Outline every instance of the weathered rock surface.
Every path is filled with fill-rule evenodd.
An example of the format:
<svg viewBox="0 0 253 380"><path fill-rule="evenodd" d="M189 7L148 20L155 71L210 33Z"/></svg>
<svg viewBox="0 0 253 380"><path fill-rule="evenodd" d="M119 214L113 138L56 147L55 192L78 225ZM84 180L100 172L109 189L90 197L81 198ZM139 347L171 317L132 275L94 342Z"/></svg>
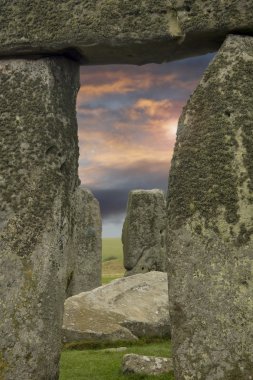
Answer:
<svg viewBox="0 0 253 380"><path fill-rule="evenodd" d="M69 276L70 279L67 294L70 296L99 287L101 285L102 267L102 223L99 204L97 200L91 192L91 191L83 187L79 187L75 193L75 222L73 246L72 271Z"/></svg>
<svg viewBox="0 0 253 380"><path fill-rule="evenodd" d="M253 37L230 36L210 66L184 110L179 122L177 141L170 174L168 200L168 208L169 294L176 379L223 380L251 380L253 373L253 291L253 205L252 200L253 178L252 164L253 158Z"/></svg>
<svg viewBox="0 0 253 380"><path fill-rule="evenodd" d="M162 357L146 356L134 354L127 354L123 356L122 366L122 370L123 374L131 374L154 375L160 375L166 373L173 372L173 366L172 359Z"/></svg>
<svg viewBox="0 0 253 380"><path fill-rule="evenodd" d="M126 270L126 276L141 273L145 273L153 270L162 271L166 271L166 252L165 241L166 219L166 209L164 193L160 190L155 189L153 190L134 190L129 193L127 208L127 213L122 232L122 237L124 260L124 266Z"/></svg>
<svg viewBox="0 0 253 380"><path fill-rule="evenodd" d="M73 228L72 197L79 180L77 175L78 161L77 127L75 105L77 91L79 87L79 69L77 64L69 60L60 57L38 60L0 60L0 131L1 135L0 144L0 380L7 380L53 380L58 379L58 363L61 346L61 330L67 273L67 257Z"/></svg>
<svg viewBox="0 0 253 380"><path fill-rule="evenodd" d="M68 342L82 340L105 340L109 341L124 340L135 340L139 337L159 337L170 336L170 328L168 306L167 273L158 272L151 272L146 274L140 274L117 280L88 292L85 292L67 299L65 302L65 308L63 326L63 341Z"/></svg>
<svg viewBox="0 0 253 380"><path fill-rule="evenodd" d="M228 33L253 34L252 0L231 0L224 5L224 1L214 0L207 2L199 0L147 0L143 1L135 0L87 0L83 1L69 0L56 1L52 0L39 1L21 0L15 3L2 0L0 20L1 24L0 39L0 56L58 53L66 53L88 64L123 63L145 64L144 63L179 59L187 56L198 55L218 49Z"/></svg>

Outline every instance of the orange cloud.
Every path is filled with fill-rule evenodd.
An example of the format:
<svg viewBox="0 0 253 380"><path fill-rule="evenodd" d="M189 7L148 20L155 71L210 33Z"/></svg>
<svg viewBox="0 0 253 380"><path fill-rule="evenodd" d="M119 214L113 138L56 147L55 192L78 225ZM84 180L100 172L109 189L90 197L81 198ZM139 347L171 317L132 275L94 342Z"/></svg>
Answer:
<svg viewBox="0 0 253 380"><path fill-rule="evenodd" d="M79 131L80 153L81 162L89 161L88 165L80 167L80 172L81 180L89 186L93 185L99 178L99 168L124 168L127 166L133 166L137 163L144 160L149 161L155 160L159 164L165 164L169 165L172 157L175 140L177 125L177 121L182 105L180 102L173 102L169 100L156 100L145 98L138 100L130 107L121 110L123 115L119 114L115 120L111 118L111 111L102 108L94 109L84 108L80 111L89 118L83 122L89 124L89 129L82 123Z"/></svg>
<svg viewBox="0 0 253 380"><path fill-rule="evenodd" d="M164 99L165 100L157 100L144 98L140 98L128 111L128 115L130 119L135 120L136 120L144 116L144 115L148 118L152 120L156 120L167 119L169 118L171 113L174 112L173 109L174 105L173 105L172 101Z"/></svg>
<svg viewBox="0 0 253 380"><path fill-rule="evenodd" d="M156 72L150 72L147 67L141 72L138 68L136 71L129 68L125 71L120 69L106 71L102 67L89 71L86 75L84 67L81 73L82 84L78 98L78 112L80 120L79 138L80 144L80 159L82 163L79 170L81 179L87 186L92 186L98 183L103 171L112 168L123 169L129 166L133 167L139 162L156 162L159 170L159 165L169 165L172 157L176 134L177 122L182 106L182 102L169 99L154 99L154 96L146 96L152 93L152 89L165 88L170 88L192 89L195 82L190 80L186 82L181 79L178 73L157 74ZM126 95L126 105L117 105L115 110L107 109L105 99L110 107L110 101L118 103L117 95ZM143 96L136 100L136 96L132 96L137 90ZM105 104L105 106L96 108L96 104ZM107 95L112 95L108 100Z"/></svg>
<svg viewBox="0 0 253 380"><path fill-rule="evenodd" d="M101 84L100 83L83 85L80 89L79 92L79 101L82 102L85 98L89 99L107 94L118 93L127 93L135 91L134 82L129 78L125 77L116 79L112 82L105 83Z"/></svg>
<svg viewBox="0 0 253 380"><path fill-rule="evenodd" d="M85 73L82 74L82 85L79 91L79 103L110 94L123 94L132 93L138 90L148 90L155 86L159 87L159 86L167 84L171 86L176 86L179 88L188 88L189 84L182 82L176 73L172 73L162 76L158 76L148 72L137 73L132 73L132 75L123 71L116 71L115 73L111 72L101 74L98 72L90 74L86 81Z"/></svg>

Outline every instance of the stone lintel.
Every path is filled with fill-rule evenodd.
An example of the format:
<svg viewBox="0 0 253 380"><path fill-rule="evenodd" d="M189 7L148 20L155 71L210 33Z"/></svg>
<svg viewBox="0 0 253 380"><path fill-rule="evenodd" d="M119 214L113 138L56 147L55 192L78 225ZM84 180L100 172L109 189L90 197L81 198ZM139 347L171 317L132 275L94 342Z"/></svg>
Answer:
<svg viewBox="0 0 253 380"><path fill-rule="evenodd" d="M143 1L135 0L88 0L84 1L66 0L57 1L51 0L33 0L20 0L14 4L8 1L2 1L0 20L1 27L0 34L0 56L34 55L65 54L80 61L84 64L142 64L154 62L158 63L198 55L217 50L228 33L247 34L253 34L252 0L238 0L228 1L225 7L222 0L214 0L207 2L200 0L147 0Z"/></svg>

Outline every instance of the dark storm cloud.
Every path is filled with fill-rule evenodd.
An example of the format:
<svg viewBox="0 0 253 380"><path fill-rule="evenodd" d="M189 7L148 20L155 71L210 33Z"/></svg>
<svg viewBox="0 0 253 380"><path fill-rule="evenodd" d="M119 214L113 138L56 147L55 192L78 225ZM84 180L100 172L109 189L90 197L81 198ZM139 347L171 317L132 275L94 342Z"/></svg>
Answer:
<svg viewBox="0 0 253 380"><path fill-rule="evenodd" d="M126 209L128 194L132 189L152 189L157 188L162 189L165 193L167 190L168 180L169 164L158 162L154 159L152 162L148 161L142 161L135 163L135 165L131 167L111 169L107 172L107 168L103 168L105 180L103 181L106 188L100 188L99 185L91 187L91 189L99 201L100 202L102 214L104 218L110 217L112 215L124 213Z"/></svg>

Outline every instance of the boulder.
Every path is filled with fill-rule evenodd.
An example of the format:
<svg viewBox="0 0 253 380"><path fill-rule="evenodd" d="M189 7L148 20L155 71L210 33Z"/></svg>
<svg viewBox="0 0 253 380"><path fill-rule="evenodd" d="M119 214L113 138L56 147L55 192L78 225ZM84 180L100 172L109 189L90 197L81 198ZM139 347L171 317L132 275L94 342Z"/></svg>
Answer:
<svg viewBox="0 0 253 380"><path fill-rule="evenodd" d="M155 189L153 190L134 190L129 193L127 208L127 213L123 227L122 237L124 260L124 266L126 270L125 276L127 276L139 273L144 273L155 270L160 271L166 271L166 254L165 241L166 219L166 207L164 193L160 190Z"/></svg>
<svg viewBox="0 0 253 380"><path fill-rule="evenodd" d="M252 7L252 0L231 0L226 2L225 7L222 0L205 1L201 0L110 0L87 0L83 1L69 0L56 1L52 0L20 0L15 2L15 7L11 1L1 1L0 55L4 57L11 56L58 54L65 54L79 60L85 64L95 64L124 63L141 64L153 62L163 62L201 54L218 49L228 33L252 34L253 30Z"/></svg>
<svg viewBox="0 0 253 380"><path fill-rule="evenodd" d="M75 222L73 237L73 248L71 262L71 267L69 275L69 285L67 291L67 295L70 296L93 289L101 285L102 269L102 223L99 204L97 200L94 196L91 191L83 187L79 187L76 191L74 196Z"/></svg>
<svg viewBox="0 0 253 380"><path fill-rule="evenodd" d="M159 375L171 372L173 372L173 366L172 359L163 357L146 356L134 354L127 354L123 356L122 365L122 372L126 375L130 374L149 375Z"/></svg>
<svg viewBox="0 0 253 380"><path fill-rule="evenodd" d="M221 49L206 71L200 83L188 102L179 121L176 145L170 173L168 199L168 221L169 293L175 372L176 379L225 380L251 380L253 372L253 236L253 172L252 168L253 152L253 37L232 35L228 37Z"/></svg>
<svg viewBox="0 0 253 380"><path fill-rule="evenodd" d="M108 284L87 292L68 298L65 302L65 308L63 326L63 341L68 342L84 340L104 340L108 341L125 340L135 340L140 337L170 337L170 328L168 306L167 273L158 272L150 272L145 274L139 274L116 280Z"/></svg>

